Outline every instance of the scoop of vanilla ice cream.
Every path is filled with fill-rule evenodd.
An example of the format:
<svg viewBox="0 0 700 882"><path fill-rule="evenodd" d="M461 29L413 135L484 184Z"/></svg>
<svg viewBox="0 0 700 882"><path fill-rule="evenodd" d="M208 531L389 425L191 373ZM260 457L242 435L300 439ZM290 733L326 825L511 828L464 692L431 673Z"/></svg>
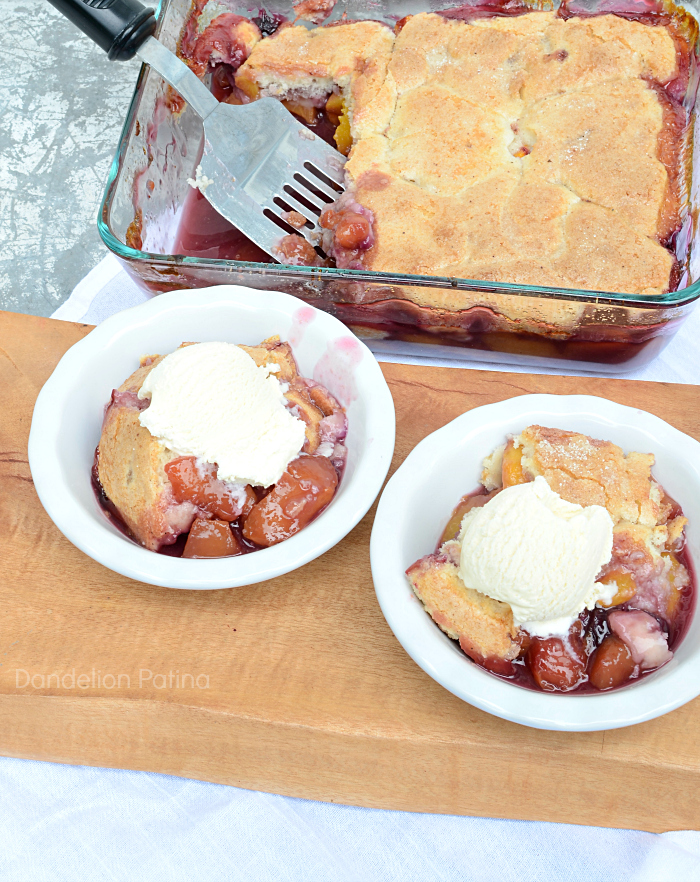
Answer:
<svg viewBox="0 0 700 882"><path fill-rule="evenodd" d="M461 549L459 574L465 585L512 607L515 622L534 635L564 634L584 608L592 608L599 599L608 603L615 588L594 581L602 566L610 560L613 540L613 521L607 510L597 505L584 507L566 501L550 488L546 480L540 476L533 481L504 489L483 507L471 509L464 517L460 533Z"/></svg>
<svg viewBox="0 0 700 882"><path fill-rule="evenodd" d="M140 413L140 423L165 446L181 457L191 455L210 463L218 463L218 477L225 481L267 487L277 482L291 460L300 453L305 437L305 424L289 411L279 382L273 374L276 365L261 367L241 348L233 344L216 342L195 344L181 348L169 355L148 374L138 394L139 398L151 398L150 406Z"/></svg>

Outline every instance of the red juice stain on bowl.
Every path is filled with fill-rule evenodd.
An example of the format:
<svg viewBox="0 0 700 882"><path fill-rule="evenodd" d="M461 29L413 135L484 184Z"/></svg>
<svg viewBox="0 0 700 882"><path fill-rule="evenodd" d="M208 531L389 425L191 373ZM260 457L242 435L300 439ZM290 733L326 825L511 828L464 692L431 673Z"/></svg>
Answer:
<svg viewBox="0 0 700 882"><path fill-rule="evenodd" d="M341 337L328 342L326 351L319 360L313 372L313 379L330 390L344 407L356 399L358 395L355 373L355 369L362 359L363 354L359 341L353 337Z"/></svg>
<svg viewBox="0 0 700 882"><path fill-rule="evenodd" d="M300 344L307 328L313 321L316 315L315 311L312 307L304 306L297 309L292 316L292 323L287 338L288 343L294 348Z"/></svg>

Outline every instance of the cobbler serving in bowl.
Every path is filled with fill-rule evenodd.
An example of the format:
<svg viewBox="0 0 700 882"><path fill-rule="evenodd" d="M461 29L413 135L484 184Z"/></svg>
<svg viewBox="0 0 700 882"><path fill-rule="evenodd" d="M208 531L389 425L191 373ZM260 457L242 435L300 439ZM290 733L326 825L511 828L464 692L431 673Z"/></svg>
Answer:
<svg viewBox="0 0 700 882"><path fill-rule="evenodd" d="M172 589L207 590L250 586L299 569L334 547L364 517L383 484L393 453L395 421L392 397L379 366L367 348L336 319L286 294L231 286L171 292L108 318L67 351L38 395L27 449L34 485L46 512L67 539L98 563L133 580ZM194 559L179 557L196 524L223 534L225 556L205 557L192 548ZM97 468L93 470L96 446L99 450Z"/></svg>
<svg viewBox="0 0 700 882"><path fill-rule="evenodd" d="M254 347L225 343L183 343L172 355L142 356L139 368L113 393L108 404L93 467L93 482L103 508L124 531L147 549L187 558L211 558L235 556L278 544L299 532L324 510L335 496L346 462L347 419L344 409L324 385L300 375L291 346L275 336Z"/></svg>
<svg viewBox="0 0 700 882"><path fill-rule="evenodd" d="M434 554L424 556L406 571L413 590L437 625L459 644L464 653L487 670L518 685L549 692L599 693L634 682L669 663L686 633L695 602L693 570L685 548L686 519L680 506L652 476L653 454L624 452L618 445L577 432L531 425L499 446L484 460L480 489L464 497L452 513Z"/></svg>

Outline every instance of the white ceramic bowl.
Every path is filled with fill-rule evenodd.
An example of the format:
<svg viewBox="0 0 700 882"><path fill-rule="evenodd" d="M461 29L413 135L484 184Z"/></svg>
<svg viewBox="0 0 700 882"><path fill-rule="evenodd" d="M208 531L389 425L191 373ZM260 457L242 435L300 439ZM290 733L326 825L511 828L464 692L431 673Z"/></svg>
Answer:
<svg viewBox="0 0 700 882"><path fill-rule="evenodd" d="M615 442L627 451L653 452L657 458L653 473L670 495L679 501L688 519L687 542L692 561L700 562L700 443L651 414L592 396L527 395L471 410L426 438L413 450L388 483L381 497L371 536L371 566L377 597L390 628L411 657L433 678L458 697L486 711L512 721L537 728L576 731L607 729L635 724L664 714L700 695L700 616L695 612L689 630L670 663L642 680L610 693L578 695L552 694L525 689L493 676L474 663L435 625L411 590L404 571L419 558L435 551L440 535L460 497L478 487L482 460L510 433L518 433L532 423L576 431Z"/></svg>
<svg viewBox="0 0 700 882"><path fill-rule="evenodd" d="M97 562L133 579L166 587L194 589L228 588L255 583L290 571L318 557L341 540L366 513L379 492L391 461L395 436L395 417L392 397L373 354L337 319L287 294L230 286L163 294L142 305L112 316L66 353L39 394L34 411L29 442L29 461L36 490L49 516L68 539ZM276 546L238 557L208 560L175 559L146 550L124 536L108 520L96 500L91 483L93 455L100 436L104 408L115 389L137 368L140 355L171 352L184 341L219 341L253 344L276 334L291 344L302 374L324 383L346 408L348 420L348 461L338 492L329 507L303 531Z"/></svg>

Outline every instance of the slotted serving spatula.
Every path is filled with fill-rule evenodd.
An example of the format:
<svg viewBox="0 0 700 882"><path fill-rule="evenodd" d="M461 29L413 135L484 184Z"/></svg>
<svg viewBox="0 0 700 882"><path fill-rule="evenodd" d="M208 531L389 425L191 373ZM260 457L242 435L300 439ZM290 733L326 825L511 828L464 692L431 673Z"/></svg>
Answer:
<svg viewBox="0 0 700 882"><path fill-rule="evenodd" d="M203 120L205 143L201 162L200 189L214 209L272 257L285 230L269 216L284 219L285 205L304 216L308 222L299 232L315 246L319 240L319 216L342 192L345 157L296 120L278 100L265 97L247 105L235 106L219 102L191 70L153 36L156 27L155 12L135 0L48 0L64 15L106 52L111 60L129 60L136 55L160 74L192 107Z"/></svg>

